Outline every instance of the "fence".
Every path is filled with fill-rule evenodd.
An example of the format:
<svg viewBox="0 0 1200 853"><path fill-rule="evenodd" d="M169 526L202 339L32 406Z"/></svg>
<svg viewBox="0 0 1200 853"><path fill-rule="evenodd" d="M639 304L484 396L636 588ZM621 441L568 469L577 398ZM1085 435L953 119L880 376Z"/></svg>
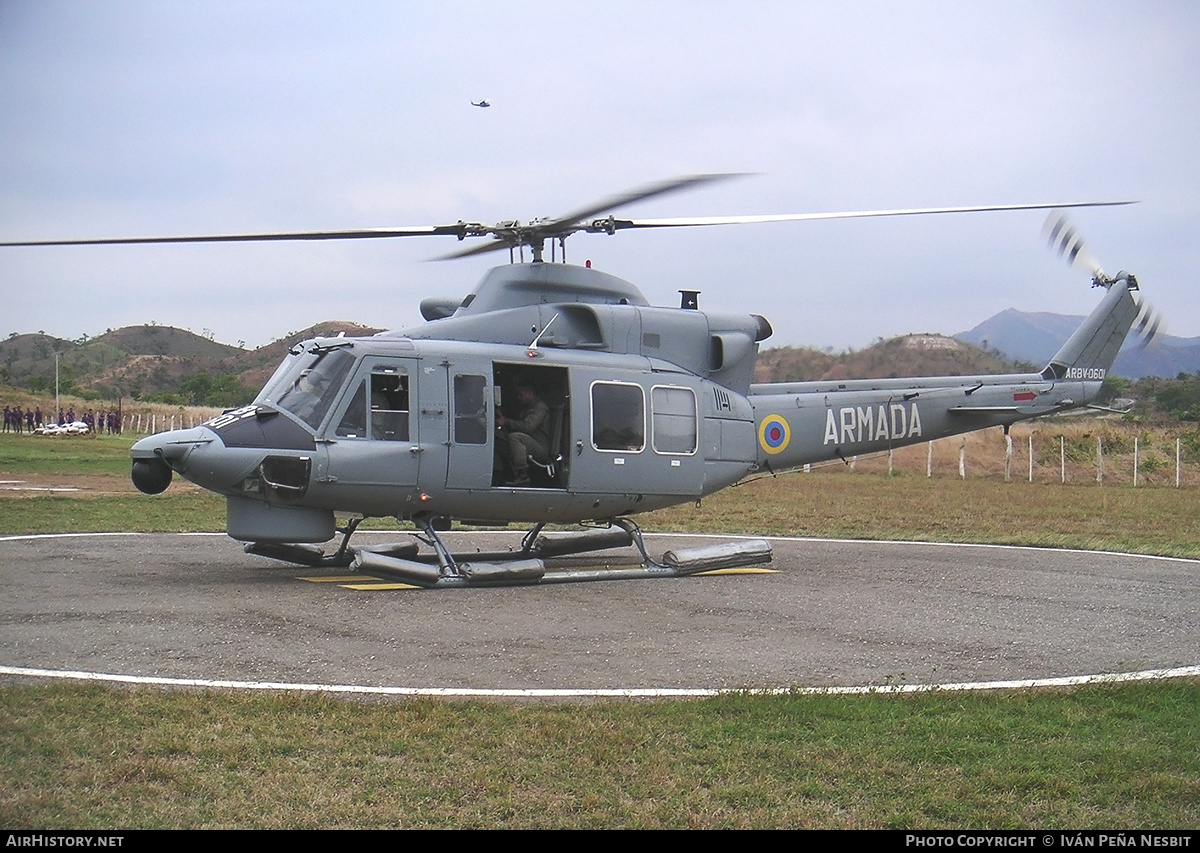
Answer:
<svg viewBox="0 0 1200 853"><path fill-rule="evenodd" d="M123 413L122 428L124 433L134 435L148 435L171 430L195 427L220 414L223 410L219 408L187 407L163 410L147 409Z"/></svg>
<svg viewBox="0 0 1200 853"><path fill-rule="evenodd" d="M983 477L1035 483L1069 483L1092 482L1145 486L1200 487L1200 431L1194 428L1145 427L1141 425L1090 419L1083 422L1045 422L1013 426L1007 436L998 428L942 439L871 456L851 458L847 464L831 463L824 469L836 468L848 473L886 473L932 477Z"/></svg>

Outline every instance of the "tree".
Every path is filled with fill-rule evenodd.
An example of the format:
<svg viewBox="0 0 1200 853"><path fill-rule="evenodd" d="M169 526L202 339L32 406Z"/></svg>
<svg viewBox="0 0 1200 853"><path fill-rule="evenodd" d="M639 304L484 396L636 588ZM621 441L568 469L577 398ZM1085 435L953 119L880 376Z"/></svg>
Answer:
<svg viewBox="0 0 1200 853"><path fill-rule="evenodd" d="M1200 420L1200 379L1183 373L1186 377L1165 384L1155 393L1155 404L1161 410L1175 417L1186 420Z"/></svg>
<svg viewBox="0 0 1200 853"><path fill-rule="evenodd" d="M1102 405L1106 405L1110 403L1118 397L1127 395L1131 387L1130 381L1124 378L1110 373L1104 379L1096 402Z"/></svg>

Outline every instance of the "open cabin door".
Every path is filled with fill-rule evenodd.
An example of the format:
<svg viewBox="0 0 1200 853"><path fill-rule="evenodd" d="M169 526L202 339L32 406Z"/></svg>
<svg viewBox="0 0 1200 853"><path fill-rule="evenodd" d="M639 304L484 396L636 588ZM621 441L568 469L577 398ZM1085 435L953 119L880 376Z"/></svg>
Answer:
<svg viewBox="0 0 1200 853"><path fill-rule="evenodd" d="M570 432L568 372L567 368L458 359L446 365L446 385L449 408L446 442L446 486L451 489L485 490L501 486L511 475L497 446L497 411L504 411L508 417L516 417L518 409L518 385L530 385L547 407L547 455L529 466L532 488L566 489L568 480Z"/></svg>
<svg viewBox="0 0 1200 853"><path fill-rule="evenodd" d="M492 481L494 445L494 412L492 404L492 368L490 362L460 362L448 365L447 374L450 409L446 480L447 487L453 489L489 489Z"/></svg>

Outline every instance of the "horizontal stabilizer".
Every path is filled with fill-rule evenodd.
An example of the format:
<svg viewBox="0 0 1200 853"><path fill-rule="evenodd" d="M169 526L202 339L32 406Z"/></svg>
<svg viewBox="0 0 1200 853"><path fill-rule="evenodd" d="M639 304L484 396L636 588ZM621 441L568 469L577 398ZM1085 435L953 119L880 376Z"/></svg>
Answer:
<svg viewBox="0 0 1200 853"><path fill-rule="evenodd" d="M1000 405L960 406L949 407L948 411L952 414L997 413L1015 413L1024 416L1034 416L1042 414L1047 414L1058 409L1071 405L1070 400L1036 406Z"/></svg>

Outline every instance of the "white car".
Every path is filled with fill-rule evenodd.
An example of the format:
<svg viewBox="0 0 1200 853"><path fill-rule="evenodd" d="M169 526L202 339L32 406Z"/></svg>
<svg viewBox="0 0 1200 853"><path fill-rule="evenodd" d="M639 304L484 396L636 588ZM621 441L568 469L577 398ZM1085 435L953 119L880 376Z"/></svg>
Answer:
<svg viewBox="0 0 1200 853"><path fill-rule="evenodd" d="M52 436L69 435L84 435L89 433L89 429L87 424L81 421L75 421L64 425L52 424L47 424L40 428L35 430L35 434Z"/></svg>

